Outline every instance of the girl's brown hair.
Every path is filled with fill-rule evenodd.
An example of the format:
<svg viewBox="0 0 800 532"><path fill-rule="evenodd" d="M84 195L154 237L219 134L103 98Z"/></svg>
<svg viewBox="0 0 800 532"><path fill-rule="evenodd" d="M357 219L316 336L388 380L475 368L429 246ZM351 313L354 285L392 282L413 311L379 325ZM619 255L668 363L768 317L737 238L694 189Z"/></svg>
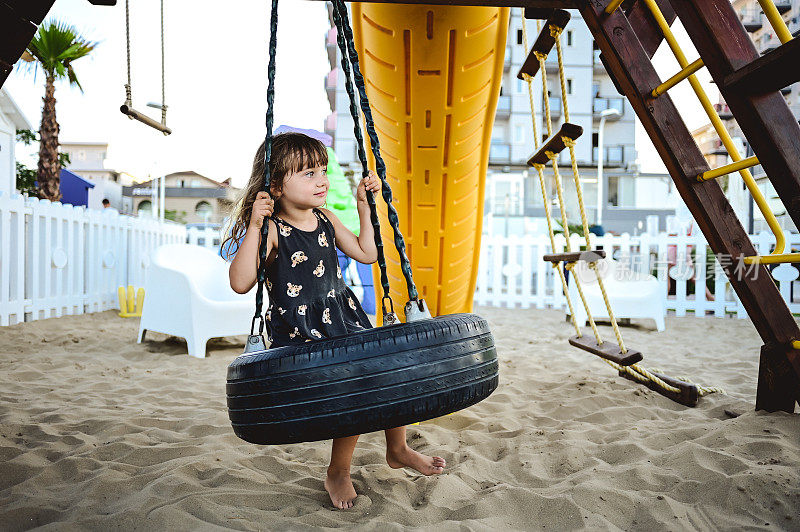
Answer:
<svg viewBox="0 0 800 532"><path fill-rule="evenodd" d="M270 193L273 197L280 194L286 176L306 169L329 164L326 146L318 140L301 133L287 132L272 137L271 154L269 163L270 177ZM225 237L221 245L224 258L229 259L235 255L250 223L252 208L258 192L265 190L265 142L262 142L255 155L250 178L233 207L224 233ZM275 199L275 213L279 212L279 200Z"/></svg>

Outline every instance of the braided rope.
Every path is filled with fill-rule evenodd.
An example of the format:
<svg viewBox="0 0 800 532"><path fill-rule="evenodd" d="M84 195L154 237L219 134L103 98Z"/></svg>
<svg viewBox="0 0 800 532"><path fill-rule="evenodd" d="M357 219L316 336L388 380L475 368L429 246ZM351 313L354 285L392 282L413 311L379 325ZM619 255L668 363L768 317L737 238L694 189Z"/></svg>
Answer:
<svg viewBox="0 0 800 532"><path fill-rule="evenodd" d="M166 124L166 111L167 109L165 101L165 41L164 18L164 0L161 0L160 4L161 38L161 82L162 100L161 104L162 114L162 124Z"/></svg>
<svg viewBox="0 0 800 532"><path fill-rule="evenodd" d="M274 90L275 80L278 14L278 0L272 0L271 6L268 75L266 126L264 166L264 190L269 194L270 186L270 172L269 165L271 154L273 119ZM256 307L253 320L260 319L261 326L260 333L263 328L263 318L261 314L263 303L263 290L266 279L266 266L269 224L269 220L265 218L261 228L261 240L259 248L259 267L257 273Z"/></svg>
<svg viewBox="0 0 800 532"><path fill-rule="evenodd" d="M366 129L370 140L370 146L375 159L377 173L382 183L382 195L387 207L387 216L394 235L394 242L398 252L402 271L405 278L409 297L411 301L419 299L418 292L414 282L410 262L407 256L405 242L399 227L399 220L397 212L392 203L392 193L391 188L386 178L386 166L380 154L379 140L375 129L364 80L360 70L358 57L346 7L343 0L333 0L334 10L338 9L353 71L354 80L359 93L361 109L364 116Z"/></svg>
<svg viewBox="0 0 800 532"><path fill-rule="evenodd" d="M126 37L127 67L127 84L125 85L126 93L126 105L132 106L131 72L131 56L130 33L129 8L129 0L126 0L125 7Z"/></svg>
<svg viewBox="0 0 800 532"><path fill-rule="evenodd" d="M358 157L362 165L362 177L366 177L369 172L368 165L356 102L356 98L351 75L349 56L342 29L342 20L338 7L334 4L333 16L335 25L337 29L337 43L341 56L341 63L345 81L345 85L349 100L349 108L353 122L354 134L357 144ZM371 191L367 191L367 200L370 210L370 218L374 232L374 238L378 253L378 262L380 274L380 280L384 299L389 297L390 286L386 269L386 263L376 204L374 195Z"/></svg>

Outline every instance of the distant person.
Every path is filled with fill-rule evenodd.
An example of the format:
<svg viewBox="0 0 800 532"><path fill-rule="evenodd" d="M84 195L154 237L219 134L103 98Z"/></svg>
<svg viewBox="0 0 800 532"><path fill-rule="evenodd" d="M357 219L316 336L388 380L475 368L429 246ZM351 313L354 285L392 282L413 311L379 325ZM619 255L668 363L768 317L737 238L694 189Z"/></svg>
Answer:
<svg viewBox="0 0 800 532"><path fill-rule="evenodd" d="M378 258L366 192L378 193L381 183L372 171L359 182L356 193L357 210L360 221L360 233L358 237L346 227L334 213L324 207L328 195L329 181L326 173L328 154L322 142L300 133L281 133L272 138L268 186L265 187L265 144L261 144L255 157L251 176L244 195L231 217L234 225L228 238L235 240L234 249L224 248L235 253L229 272L230 286L235 291L245 295L257 282L259 242L263 224L268 224L266 251L266 285L269 296L266 323L272 348L356 332L373 327L354 294L344 283L334 245L354 260L373 264ZM333 439L331 459L324 485L334 506L340 508L351 508L356 494L350 475L351 460L359 435ZM445 459L426 456L411 449L406 442L406 428L402 426L386 430L387 462L393 468L410 467L425 475L439 474L444 470Z"/></svg>
<svg viewBox="0 0 800 532"><path fill-rule="evenodd" d="M107 198L104 198L102 201L103 208L105 209L111 207L110 202Z"/></svg>

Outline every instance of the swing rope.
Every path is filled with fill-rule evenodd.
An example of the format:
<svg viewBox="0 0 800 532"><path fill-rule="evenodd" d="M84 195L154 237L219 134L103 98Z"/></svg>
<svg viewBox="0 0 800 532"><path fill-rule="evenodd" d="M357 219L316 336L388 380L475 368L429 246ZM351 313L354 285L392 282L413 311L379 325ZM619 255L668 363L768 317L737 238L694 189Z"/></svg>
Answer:
<svg viewBox="0 0 800 532"><path fill-rule="evenodd" d="M392 191L386 179L386 166L380 154L379 140L376 133L363 78L360 68L346 7L343 0L333 0L334 22L337 28L337 41L342 57L342 66L358 148L358 153L364 178L368 175L368 166L354 89L351 73L359 96L359 100L376 165L377 173L382 183L382 196L387 205L388 218L394 234L394 240L400 259L401 267L408 287L409 300L421 305L413 279L410 262L405 251L406 247L399 225L398 213L392 204ZM278 0L272 0L270 27L267 99L265 154L265 174L264 191L270 192L270 172L269 167L272 137L278 18ZM389 283L376 203L372 192L366 192L378 255L378 263L383 294L382 303L384 323L388 325L397 321L389 291ZM256 320L259 320L259 334L263 333L265 322L262 314L263 302L263 288L266 282L266 268L269 221L262 224L257 277L256 307L251 327L251 336Z"/></svg>
<svg viewBox="0 0 800 532"><path fill-rule="evenodd" d="M637 363L627 366L623 366L612 361L602 359L621 374L625 374L643 384L651 383L665 390L675 393L680 393L680 389L669 384ZM562 139L569 150L573 174L587 249L591 249L591 245L579 171L577 165L574 140L563 135ZM558 169L558 155L547 151L547 158L552 162L567 251L571 251L570 236L568 227L565 203L563 197L563 188ZM569 122L569 112L560 36L563 28L550 25L549 30L555 41L558 59L558 67L565 122ZM602 296L619 346L622 353L626 352L621 332L613 312L603 281L596 268L597 262L593 261L588 265L595 273ZM552 137L552 127L545 61L548 56L539 52L534 52L539 62L545 107L545 115L548 137ZM552 225L552 218L543 170L544 164L533 164L538 173L544 203L549 235L553 252L555 252L555 241ZM598 345L602 343L602 339L591 312L577 275L573 271L573 279ZM570 310L571 321L579 337L583 335L576 321L572 303L560 262L552 264L561 278L563 292ZM537 134L532 82L533 78L527 74L523 74L528 88L534 134L534 145L538 151L539 141ZM722 388L701 386L682 376L679 380L696 385L700 397L712 393L725 393ZM528 43L524 10L521 10L523 43L527 51ZM574 262L565 266L567 270L573 270ZM537 30L541 31L540 23L537 19Z"/></svg>

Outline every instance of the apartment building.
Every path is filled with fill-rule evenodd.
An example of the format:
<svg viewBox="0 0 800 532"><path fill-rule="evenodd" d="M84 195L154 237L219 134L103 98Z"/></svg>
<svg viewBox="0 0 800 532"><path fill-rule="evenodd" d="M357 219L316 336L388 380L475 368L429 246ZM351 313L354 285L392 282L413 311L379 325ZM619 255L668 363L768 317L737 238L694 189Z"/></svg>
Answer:
<svg viewBox="0 0 800 532"><path fill-rule="evenodd" d="M602 224L606 231L634 233L642 229L648 217L657 216L662 230L666 225L666 217L674 214L677 197L668 174L645 174L639 171L635 138L635 113L619 93L602 65L591 34L576 10L571 10L572 18L561 37L565 72L565 84L570 122L582 126L584 131L576 146L576 156L582 179L589 223L597 222L599 211ZM509 25L502 84L491 139L487 177L486 213L515 219L509 222L515 234L540 230L545 211L537 173L525 163L535 150L528 85L516 77L527 55L523 45L521 10L513 8ZM332 112L326 119L324 130L334 138L334 148L343 167L358 162L348 98L340 69L335 27L332 22L326 37L326 46L331 69L325 79L325 86ZM541 73L533 81L536 129L540 144L548 136L543 117L544 106L549 103L553 129L557 130L567 117L561 99L561 88L555 49L546 62L548 96L542 94ZM580 219L569 154L565 151L559 160L560 173L567 178L565 190L569 216L573 220ZM615 108L620 115L606 118L602 145L604 164L602 198L598 198L598 170L601 112ZM526 25L529 48L538 34L537 20L527 20ZM546 171L546 185L550 199L555 197L552 168Z"/></svg>
<svg viewBox="0 0 800 532"><path fill-rule="evenodd" d="M744 27L748 31L757 50L763 55L772 52L780 43L775 32L765 16L757 0L733 0L732 4ZM738 174L730 174L721 181L725 190L746 229L755 232L769 229L763 216L753 205L751 197ZM713 169L732 161L712 126L709 124L696 130L692 134ZM797 231L785 207L778 197L762 166L758 165L750 169L762 193L767 200L780 225L786 230ZM721 98L715 107L727 130L737 145L742 156L752 156L753 152L725 101ZM774 0L774 4L794 37L800 36L800 0ZM800 82L780 90L796 119L800 119Z"/></svg>
<svg viewBox="0 0 800 532"><path fill-rule="evenodd" d="M106 162L109 144L105 142L61 142L60 147L60 152L68 154L70 162L64 167L69 171L87 180L95 186L88 191L87 207L91 209L103 209L102 200L108 199L111 207L123 212L129 211L131 205L124 200L121 187L132 184L132 176L106 167Z"/></svg>

